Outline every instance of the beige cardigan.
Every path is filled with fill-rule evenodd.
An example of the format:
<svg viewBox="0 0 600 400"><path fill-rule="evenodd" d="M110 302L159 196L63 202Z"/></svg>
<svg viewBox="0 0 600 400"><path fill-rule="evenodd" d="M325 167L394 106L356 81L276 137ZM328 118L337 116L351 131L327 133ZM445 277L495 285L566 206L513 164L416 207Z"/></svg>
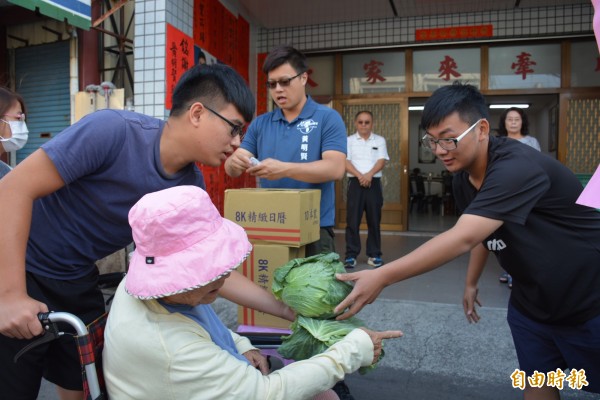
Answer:
<svg viewBox="0 0 600 400"><path fill-rule="evenodd" d="M233 356L213 343L208 333L194 321L178 313L171 314L155 300L141 301L130 296L124 291L124 280L118 289L111 308L105 332L105 346L103 354L104 373L110 400L132 399L149 400L182 400L271 399L294 400L308 399L330 388L345 375L370 364L373 357L373 345L367 333L357 328L325 352L306 360L293 363L268 375L263 375L256 369ZM231 332L238 351L243 353L254 348L247 339Z"/></svg>

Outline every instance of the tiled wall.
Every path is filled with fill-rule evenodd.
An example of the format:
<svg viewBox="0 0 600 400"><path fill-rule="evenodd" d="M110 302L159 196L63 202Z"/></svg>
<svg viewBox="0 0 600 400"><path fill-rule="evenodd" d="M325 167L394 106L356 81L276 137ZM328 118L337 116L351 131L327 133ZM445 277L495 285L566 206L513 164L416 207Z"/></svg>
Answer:
<svg viewBox="0 0 600 400"><path fill-rule="evenodd" d="M494 24L494 38L503 39L584 34L591 34L593 10L591 3L570 5L502 11L479 12L410 18L395 18L269 30L258 29L256 48L258 53L266 52L276 45L283 43L289 43L306 52L328 50L357 49L363 47L382 47L409 46L415 44L415 29L468 25ZM169 112L165 108L165 62L166 22L192 37L193 0L135 0L135 21L134 102L136 111L159 118L166 118ZM250 60L251 65L256 61Z"/></svg>
<svg viewBox="0 0 600 400"><path fill-rule="evenodd" d="M192 30L193 0L177 0L173 1L161 0L135 0L135 7L134 80L134 105L137 112L163 119L168 116L168 112L165 108L165 77L166 73L165 62L166 22L192 37Z"/></svg>
<svg viewBox="0 0 600 400"><path fill-rule="evenodd" d="M299 27L274 29L260 29L258 36L258 52L267 52L275 46L284 43L291 44L306 52L328 50L353 49L364 47L375 47L384 46L389 47L415 44L415 29L470 25L494 24L494 37L498 39L564 35L581 33L590 34L592 30L593 9L591 3L538 8L528 8L505 11L478 12L407 18L406 17Z"/></svg>

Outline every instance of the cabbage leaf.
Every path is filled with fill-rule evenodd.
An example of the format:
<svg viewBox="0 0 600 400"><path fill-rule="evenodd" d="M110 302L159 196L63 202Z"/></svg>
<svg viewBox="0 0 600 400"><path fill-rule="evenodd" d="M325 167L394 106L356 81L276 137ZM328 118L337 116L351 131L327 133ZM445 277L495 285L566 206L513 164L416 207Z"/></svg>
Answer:
<svg viewBox="0 0 600 400"><path fill-rule="evenodd" d="M283 342L277 351L285 358L296 360L303 360L323 352L342 339L354 329L365 326L363 322L355 317L341 321L335 320L334 308L351 292L353 286L348 283L337 280L334 274L345 273L345 269L337 253L327 253L304 258L294 259L275 270L273 277L272 290L275 296L296 311L297 317L290 327L292 334L282 337ZM375 368L375 364L370 366L360 368L359 372L363 374ZM384 356L382 351L378 361Z"/></svg>
<svg viewBox="0 0 600 400"><path fill-rule="evenodd" d="M282 344L278 349L278 353L286 358L296 360L304 360L323 352L342 339L354 329L366 326L363 322L355 317L342 321L338 321L334 319L322 320L299 316L291 326L293 334L281 337L283 340ZM375 368L375 364L370 366L360 368L358 373L363 374ZM383 357L383 350L377 362Z"/></svg>
<svg viewBox="0 0 600 400"><path fill-rule="evenodd" d="M293 259L276 270L273 277L272 290L276 298L282 300L299 314L307 317L323 319L335 317L334 308L352 291L352 286L348 283L337 280L334 274L346 272L337 253L327 253L304 258Z"/></svg>

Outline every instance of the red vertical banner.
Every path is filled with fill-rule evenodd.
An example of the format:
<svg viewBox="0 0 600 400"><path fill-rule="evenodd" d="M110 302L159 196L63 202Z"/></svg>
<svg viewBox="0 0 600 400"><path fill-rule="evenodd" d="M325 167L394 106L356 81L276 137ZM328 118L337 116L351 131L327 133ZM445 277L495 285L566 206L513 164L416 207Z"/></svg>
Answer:
<svg viewBox="0 0 600 400"><path fill-rule="evenodd" d="M194 65L194 50L193 39L169 24L167 24L165 68L166 68L166 84L165 109L171 109L172 105L172 97L173 91L179 79L185 71Z"/></svg>
<svg viewBox="0 0 600 400"><path fill-rule="evenodd" d="M218 2L218 0L200 0L204 2L205 28L204 34L205 38L204 47L200 46L213 55L216 56L213 51L211 47L213 46L214 36L213 27L217 24L214 20L214 12L215 6Z"/></svg>
<svg viewBox="0 0 600 400"><path fill-rule="evenodd" d="M224 53L224 59L225 63L235 68L237 67L236 56L239 50L236 42L237 32L237 26L236 22L237 18L233 14L227 10L225 10L224 15L225 38L224 39L226 47Z"/></svg>
<svg viewBox="0 0 600 400"><path fill-rule="evenodd" d="M259 53L257 57L257 100L257 115L267 112L267 92L266 85L267 79L266 75L262 72L262 68L265 60L267 56L267 53Z"/></svg>
<svg viewBox="0 0 600 400"><path fill-rule="evenodd" d="M210 21L209 26L209 36L208 51L221 61L222 58L222 52L221 50L223 46L222 36L222 18L224 7L218 0L210 0L211 4L209 17Z"/></svg>
<svg viewBox="0 0 600 400"><path fill-rule="evenodd" d="M208 43L208 22L209 18L208 11L208 0L194 0L194 4L193 31L194 43L198 46L202 48L206 47Z"/></svg>
<svg viewBox="0 0 600 400"><path fill-rule="evenodd" d="M233 67L249 82L249 44L250 29L249 24L243 17L234 15L217 0L194 0L194 11L193 36L195 45L207 52L222 62Z"/></svg>
<svg viewBox="0 0 600 400"><path fill-rule="evenodd" d="M250 57L249 46L250 30L249 23L240 16L237 17L228 10L217 0L194 0L194 26L193 41L207 53L236 69L245 80L249 83L249 67ZM256 178L248 174L244 174L236 178L231 178L225 173L223 164L219 167L210 167L198 164L204 175L207 193L223 216L224 190L232 188L256 187ZM257 109L259 114L266 112L267 97L266 88L266 77L260 72L258 76L258 105ZM170 59L180 55L180 50L174 45L172 49L173 53L169 53L171 46L167 46L167 72L178 65L175 61L174 65ZM259 55L258 59L259 71L262 71L262 65L267 53ZM170 92L168 88L169 109L173 85ZM167 30L167 42L172 43ZM190 46L192 58L191 67L193 60L193 47ZM176 82L179 77L175 70ZM166 77L170 80L170 74Z"/></svg>
<svg viewBox="0 0 600 400"><path fill-rule="evenodd" d="M250 31L248 22L240 16L238 16L237 25L238 26L237 33L237 43L236 47L238 50L237 61L237 70L248 83L249 81L249 61L250 57L249 48L249 35Z"/></svg>
<svg viewBox="0 0 600 400"><path fill-rule="evenodd" d="M228 51L228 42L227 33L228 29L227 24L227 15L229 11L223 6L221 4L221 9L219 15L219 19L220 23L219 28L219 39L218 43L219 49L219 59L224 63L228 64L227 60L226 62Z"/></svg>

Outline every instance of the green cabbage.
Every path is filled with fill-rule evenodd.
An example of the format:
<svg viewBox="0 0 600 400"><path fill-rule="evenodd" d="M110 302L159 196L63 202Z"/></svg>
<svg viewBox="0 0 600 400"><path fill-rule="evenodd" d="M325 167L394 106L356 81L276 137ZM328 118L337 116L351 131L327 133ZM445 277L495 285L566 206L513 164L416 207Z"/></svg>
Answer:
<svg viewBox="0 0 600 400"><path fill-rule="evenodd" d="M335 317L334 309L352 290L351 284L337 280L335 274L345 272L344 265L340 262L338 253L327 253L304 258L294 259L275 270L273 279L272 290L276 298L282 300L299 314L307 317L323 319Z"/></svg>
<svg viewBox="0 0 600 400"><path fill-rule="evenodd" d="M287 359L300 360L307 359L328 349L328 348L342 339L354 329L366 326L363 322L355 317L342 321L338 321L334 319L321 320L300 316L291 324L292 334L287 336L282 336L282 344L278 349L278 353ZM360 368L358 373L363 374L375 368L375 364L369 366ZM377 362L384 356L383 348L381 354L378 359Z"/></svg>
<svg viewBox="0 0 600 400"><path fill-rule="evenodd" d="M322 352L343 338L354 329L365 326L363 322L356 318L352 318L341 321L335 320L334 308L352 291L352 285L335 279L335 273L346 272L336 252L292 260L275 270L273 278L272 290L275 296L296 311L298 317L291 325L292 334L282 337L282 344L277 351L285 358L296 360L304 360ZM376 367L372 366L359 368L359 372L363 374ZM384 356L382 351L378 361Z"/></svg>

